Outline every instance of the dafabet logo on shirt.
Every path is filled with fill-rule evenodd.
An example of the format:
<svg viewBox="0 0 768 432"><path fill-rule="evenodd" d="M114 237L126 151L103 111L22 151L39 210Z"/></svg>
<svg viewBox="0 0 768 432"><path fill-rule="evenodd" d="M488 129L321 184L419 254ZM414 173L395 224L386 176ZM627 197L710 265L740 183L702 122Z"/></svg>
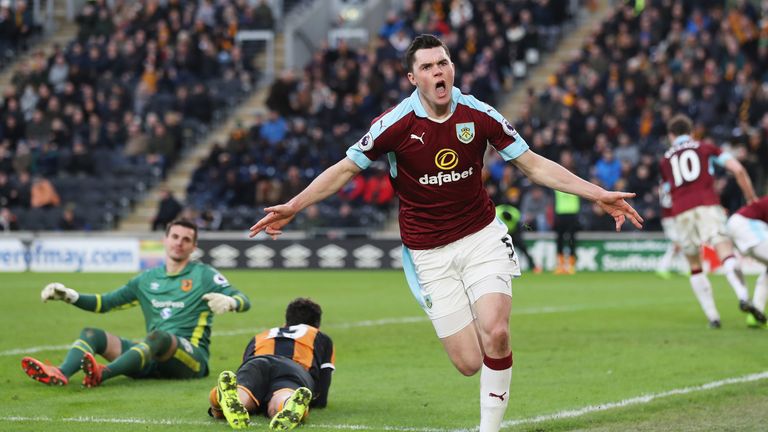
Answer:
<svg viewBox="0 0 768 432"><path fill-rule="evenodd" d="M458 164L459 159L457 154L454 150L450 149L442 149L435 155L435 163L438 168L442 170L449 170L455 168Z"/></svg>
<svg viewBox="0 0 768 432"><path fill-rule="evenodd" d="M459 172L455 171L441 172L435 175L426 174L419 178L419 183L426 185L436 185L441 186L446 183L455 182L467 178L473 174L473 166L467 170ZM443 171L451 170L459 165L459 157L457 152L451 149L442 149L435 155L435 163L436 167Z"/></svg>

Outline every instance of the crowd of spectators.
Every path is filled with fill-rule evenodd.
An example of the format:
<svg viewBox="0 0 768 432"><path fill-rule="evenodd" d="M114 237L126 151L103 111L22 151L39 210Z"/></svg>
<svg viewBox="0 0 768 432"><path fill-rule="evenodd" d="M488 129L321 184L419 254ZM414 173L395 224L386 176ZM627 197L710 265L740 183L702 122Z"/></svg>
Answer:
<svg viewBox="0 0 768 432"><path fill-rule="evenodd" d="M21 65L10 86L4 90L0 107L0 209L14 217L21 229L64 229L68 226L90 229L113 228L116 221L147 188L161 179L183 150L208 130L210 126L253 89L258 72L244 57L233 39L240 28L266 28L275 25L264 0L254 4L240 0L167 0L115 1L95 0L87 2L77 18L79 31L76 39L64 47L56 47L49 57L38 51ZM48 184L44 192L36 192L38 183ZM43 193L55 197L41 201L36 196ZM67 223L59 223L59 218L68 218Z"/></svg>
<svg viewBox="0 0 768 432"><path fill-rule="evenodd" d="M272 84L266 103L268 111L237 129L227 141L218 145L196 170L187 189L188 206L199 211L214 212L221 216L221 229L245 229L252 223L253 214L265 206L288 200L324 169L342 157L347 147L363 135L373 119L414 91L403 68L402 57L412 37L421 33L437 33L450 48L457 71L456 86L491 104L498 104L497 96L510 86L516 75L513 66L516 62L536 59L543 53L554 48L570 15L567 0L538 0L502 2L458 0L446 1L406 1L404 9L390 12L371 46L356 46L341 38L336 45L323 44L306 67L299 72L285 71ZM387 178L388 167L382 162L358 176L337 195L298 217L291 229L303 229L319 227L380 228L395 207L393 190Z"/></svg>
<svg viewBox="0 0 768 432"><path fill-rule="evenodd" d="M162 177L191 136L201 134L252 87L257 73L232 41L237 29L274 27L265 1L222 0L117 2L113 11L101 0L89 2L78 18L79 38L47 58L39 53L23 65L0 104L0 222L0 227L22 226L37 209L58 209L44 218L46 227L87 224L77 207L91 203L110 204L104 198L113 187L122 188L117 206L131 205L131 193ZM747 167L760 195L766 193L768 146L768 9L743 0L724 6L722 1L655 0L621 3L575 55L554 74L543 93L530 92L522 114L512 122L535 151L551 159L573 158L576 173L608 188L637 192L634 204L648 221L647 229L658 228L658 158L666 147L665 122L677 111L690 115L696 123L696 138L709 140L731 151ZM435 32L447 42L456 65L458 88L494 105L517 75L515 64L551 49L567 18L567 1L479 2L475 1L406 1L404 10L390 14L370 47L352 46L342 39L334 46L324 45L301 72L284 72L271 86L266 112L236 129L195 170L187 191L188 200L175 209L196 218L207 229L242 229L252 223L253 210L288 199L343 154L375 116L411 93L400 58L414 34ZM295 229L329 226L370 227L382 224L395 207L384 161L358 176L333 199L307 210L294 224ZM552 198L550 192L529 184L518 171L490 152L485 172L488 189L496 202L518 204L530 229L545 231L552 229ZM581 227L592 230L612 229L597 207L582 206ZM732 211L741 204L733 179L722 175L717 182L725 207ZM79 179L100 179L86 194ZM60 222L66 208L74 212L71 222Z"/></svg>
<svg viewBox="0 0 768 432"><path fill-rule="evenodd" d="M576 173L609 189L625 190L638 193L633 203L646 220L646 229L659 229L660 212L657 187L660 181L658 160L667 147L666 122L674 113L684 113L695 121L695 138L710 141L729 151L745 165L759 194L765 194L768 160L768 2L758 9L750 1L737 1L727 8L719 1L656 0L644 2L644 8L629 3L620 6L585 43L572 60L561 67L541 94L531 92L523 114L514 121L516 128L536 152L556 161L565 153L573 153ZM521 206L524 223L534 230L549 230L551 226L551 195L530 184L517 171L507 168L497 155L491 155L488 165L488 188L497 202L509 202ZM733 178L720 173L717 183L725 208L731 213L744 203ZM612 221L596 207L582 206L581 225L586 230L611 230Z"/></svg>
<svg viewBox="0 0 768 432"><path fill-rule="evenodd" d="M35 20L32 9L28 0L0 0L0 70L11 64L19 54L29 49L35 37L39 36L42 32L42 28Z"/></svg>

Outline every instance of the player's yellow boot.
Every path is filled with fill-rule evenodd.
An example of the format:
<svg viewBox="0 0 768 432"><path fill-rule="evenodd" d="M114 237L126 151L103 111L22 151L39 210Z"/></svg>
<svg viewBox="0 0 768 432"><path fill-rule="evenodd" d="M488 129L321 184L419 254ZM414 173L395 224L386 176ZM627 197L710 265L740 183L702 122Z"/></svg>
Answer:
<svg viewBox="0 0 768 432"><path fill-rule="evenodd" d="M765 326L768 320L766 318L765 314L755 307L750 301L739 300L739 309L744 312L747 313L748 317L752 317L757 326ZM750 324L749 318L747 323Z"/></svg>
<svg viewBox="0 0 768 432"><path fill-rule="evenodd" d="M224 371L220 373L217 383L217 395L220 408L230 426L234 429L244 429L248 427L250 423L249 413L239 399L237 391L237 379L235 373L228 371Z"/></svg>
<svg viewBox="0 0 768 432"><path fill-rule="evenodd" d="M761 323L751 314L747 314L746 317L746 321L747 327L751 328L762 329L768 329L768 324Z"/></svg>
<svg viewBox="0 0 768 432"><path fill-rule="evenodd" d="M307 387L299 387L285 402L282 409L273 417L270 423L270 429L275 430L291 430L301 423L305 416L308 412L309 404L312 398L312 393Z"/></svg>

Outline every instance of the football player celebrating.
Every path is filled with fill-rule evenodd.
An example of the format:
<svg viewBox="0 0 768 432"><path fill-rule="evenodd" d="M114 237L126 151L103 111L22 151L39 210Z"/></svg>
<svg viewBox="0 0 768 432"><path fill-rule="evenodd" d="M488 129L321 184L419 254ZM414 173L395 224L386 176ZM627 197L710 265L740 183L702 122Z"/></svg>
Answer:
<svg viewBox="0 0 768 432"><path fill-rule="evenodd" d="M520 169L534 182L593 201L614 218L617 231L628 217L638 228L643 220L625 200L635 194L607 191L578 177L560 165L534 153L510 123L495 109L454 87L454 67L447 46L433 35L420 35L413 40L405 53L407 77L416 88L412 95L374 120L368 132L347 150L346 157L322 173L306 188L287 203L266 208L267 215L250 228L251 237L262 231L273 237L303 209L333 194L374 161L385 155L390 164L390 178L399 197L399 222L403 248L403 265L414 296L431 320L449 358L460 373L470 376L480 371L480 432L494 432L499 430L509 399L512 359L509 335L512 278L521 275L507 227L496 217L494 205L483 186L482 172L484 155L488 144Z"/></svg>
<svg viewBox="0 0 768 432"><path fill-rule="evenodd" d="M59 366L47 365L31 357L22 358L21 365L26 374L39 382L50 385L66 385L72 375L81 369L84 373L83 386L96 387L105 380L121 375L137 378L147 377L177 379L200 378L208 375L209 347L213 315L232 311L243 312L250 308L249 300L245 295L230 285L226 278L213 268L205 264L189 261L197 243L197 226L190 221L179 219L168 224L163 242L166 256L165 264L143 272L118 289L104 294L82 294L59 283L48 284L41 292L42 301L61 300L87 311L102 313L121 308L139 305L143 312L148 334L142 342L129 340L97 328L84 328ZM111 362L103 366L97 362L95 353Z"/></svg>

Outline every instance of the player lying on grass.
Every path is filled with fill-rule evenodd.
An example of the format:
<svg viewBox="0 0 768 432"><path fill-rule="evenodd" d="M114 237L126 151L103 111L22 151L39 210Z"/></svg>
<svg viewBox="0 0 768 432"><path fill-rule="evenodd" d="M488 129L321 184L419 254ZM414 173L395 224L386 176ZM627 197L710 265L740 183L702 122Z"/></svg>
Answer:
<svg viewBox="0 0 768 432"><path fill-rule="evenodd" d="M768 195L758 200L741 208L728 219L727 226L728 234L742 254L750 256L768 267ZM758 276L753 295L753 303L755 308L764 314L768 292L768 269ZM768 327L765 321L760 322L751 314L746 316L749 327Z"/></svg>
<svg viewBox="0 0 768 432"><path fill-rule="evenodd" d="M274 430L290 430L297 426L307 416L309 407L326 407L335 361L335 353L331 338L319 331L322 313L321 307L309 299L297 298L286 307L285 326L272 328L255 335L245 349L242 363L236 373L224 371L219 375L217 386L212 389L209 396L210 407L207 413L216 418L225 418L233 429L248 428L251 414L261 412L271 418L270 428Z"/></svg>
<svg viewBox="0 0 768 432"><path fill-rule="evenodd" d="M26 374L39 382L50 385L66 385L73 374L82 369L85 375L83 385L87 387L99 386L104 380L120 375L136 378L150 377L175 379L200 378L208 375L209 344L214 315L231 311L243 312L250 308L249 300L245 295L230 285L226 278L213 268L205 264L189 261L197 242L197 226L187 220L175 220L167 226L164 241L166 260L165 264L139 274L122 287L104 294L82 294L59 283L50 283L41 292L42 301L62 300L84 310L101 313L116 309L139 305L144 315L147 335L143 341L138 342L122 338L97 328L84 328L59 367L47 365L31 357L23 358L21 364ZM96 353L111 362L106 365L99 364L95 358Z"/></svg>

